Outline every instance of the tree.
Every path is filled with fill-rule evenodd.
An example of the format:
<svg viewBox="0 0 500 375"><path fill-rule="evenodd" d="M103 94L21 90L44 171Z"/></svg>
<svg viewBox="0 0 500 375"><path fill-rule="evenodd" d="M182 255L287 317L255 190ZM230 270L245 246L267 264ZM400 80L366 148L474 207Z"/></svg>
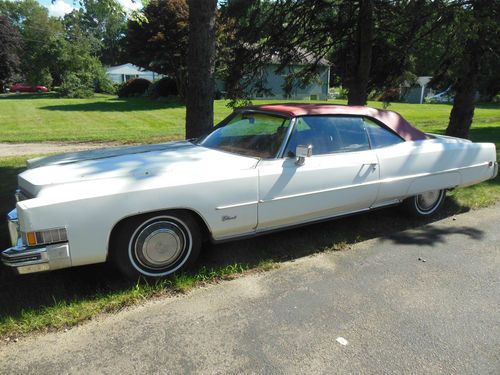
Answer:
<svg viewBox="0 0 500 375"><path fill-rule="evenodd" d="M471 0L454 7L456 17L455 22L451 25L450 34L449 49L441 67L441 74L439 78L448 77L455 90L455 97L446 134L463 138L468 138L474 114L475 104L475 98L480 82L489 81L493 83L493 90L498 89L498 72L500 68L499 60L500 42L498 38L500 28L498 21L500 16L498 7L492 7L490 1L480 0Z"/></svg>
<svg viewBox="0 0 500 375"><path fill-rule="evenodd" d="M99 58L104 65L115 65L123 62L124 54L123 47L127 26L127 14L119 2L115 0L79 0L80 8L76 9L64 17L63 21L68 40L85 38L90 46L90 52L95 56Z"/></svg>
<svg viewBox="0 0 500 375"><path fill-rule="evenodd" d="M216 36L215 38L217 0L189 0L189 31L187 60L188 84L188 89L186 95L186 139L198 137L211 130L213 126L213 105L215 86L214 81Z"/></svg>
<svg viewBox="0 0 500 375"><path fill-rule="evenodd" d="M439 14L446 1L442 0L395 1L391 0L311 0L307 1L286 0L268 1L246 0L233 0L222 8L223 15L234 20L238 42L233 50L233 58L236 63L228 64L234 70L229 69L229 96L241 95L239 82L245 77L257 78L263 62L271 56L279 56L281 65L277 70L283 70L286 66L303 60L305 54L309 54L309 65L296 72L288 78L300 80L303 85L314 79L318 64L323 57L331 62L332 81L347 88L349 104L366 104L367 95L373 90L380 91L399 85L414 69L413 47L431 35L446 19ZM245 53L243 45L252 46L250 53Z"/></svg>
<svg viewBox="0 0 500 375"><path fill-rule="evenodd" d="M126 41L126 48L129 61L137 65L171 77L175 79L179 96L184 97L187 81L186 62L188 39L188 24L189 10L186 0L152 0L145 7L143 11L144 17L147 21L141 20L129 20Z"/></svg>
<svg viewBox="0 0 500 375"><path fill-rule="evenodd" d="M19 33L11 24L8 18L0 15L0 92L4 92L5 85L9 83L20 70L20 61L19 54L22 43L22 39Z"/></svg>
<svg viewBox="0 0 500 375"><path fill-rule="evenodd" d="M61 53L65 48L66 44L63 27L59 20L48 15L48 10L33 0L24 0L16 2L0 2L0 15L6 16L18 30L22 36L23 40L23 48L20 56L21 60L21 71L27 82L33 85L44 85L50 87L53 83L60 84L60 77L52 74L60 69L59 59L59 55L55 56L55 52Z"/></svg>
<svg viewBox="0 0 500 375"><path fill-rule="evenodd" d="M368 84L372 62L372 55L374 36L374 5L373 0L359 0L359 7L356 22L356 28L353 37L352 44L352 48L349 61L350 63L350 68L344 79L344 83L348 91L348 105L365 105L367 100L368 90Z"/></svg>

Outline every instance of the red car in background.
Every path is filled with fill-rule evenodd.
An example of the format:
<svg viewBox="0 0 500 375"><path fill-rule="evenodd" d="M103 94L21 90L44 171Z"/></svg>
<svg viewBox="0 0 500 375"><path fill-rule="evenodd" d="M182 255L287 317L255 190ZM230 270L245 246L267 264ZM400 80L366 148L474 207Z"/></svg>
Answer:
<svg viewBox="0 0 500 375"><path fill-rule="evenodd" d="M20 83L14 83L10 88L10 92L48 92L48 89L44 86L30 86Z"/></svg>

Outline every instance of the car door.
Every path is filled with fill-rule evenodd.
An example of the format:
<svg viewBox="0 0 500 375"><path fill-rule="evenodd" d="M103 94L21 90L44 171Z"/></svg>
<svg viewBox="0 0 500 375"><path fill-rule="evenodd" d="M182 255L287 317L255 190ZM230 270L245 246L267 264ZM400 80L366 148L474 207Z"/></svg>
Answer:
<svg viewBox="0 0 500 375"><path fill-rule="evenodd" d="M258 164L259 182L258 231L264 231L283 226L297 224L361 210L368 209L376 199L379 179L377 155L370 148L362 117L346 116L305 116L298 118L285 151L285 157L279 159L263 160ZM312 145L312 156L305 159L304 164L298 164L294 153L297 145Z"/></svg>

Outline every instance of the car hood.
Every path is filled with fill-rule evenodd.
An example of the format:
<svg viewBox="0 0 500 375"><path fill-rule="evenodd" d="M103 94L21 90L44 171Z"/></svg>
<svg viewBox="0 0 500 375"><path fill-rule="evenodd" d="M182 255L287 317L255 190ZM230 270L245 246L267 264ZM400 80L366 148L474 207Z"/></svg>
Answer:
<svg viewBox="0 0 500 375"><path fill-rule="evenodd" d="M130 176L139 176L144 177L177 172L190 173L194 176L200 173L206 174L211 169L219 169L229 170L254 168L258 161L257 158L236 155L199 146L187 141L160 144L100 149L81 152L68 153L29 160L27 164L29 169L19 175L19 186L23 192L32 197L37 196L44 187L90 180L106 179Z"/></svg>

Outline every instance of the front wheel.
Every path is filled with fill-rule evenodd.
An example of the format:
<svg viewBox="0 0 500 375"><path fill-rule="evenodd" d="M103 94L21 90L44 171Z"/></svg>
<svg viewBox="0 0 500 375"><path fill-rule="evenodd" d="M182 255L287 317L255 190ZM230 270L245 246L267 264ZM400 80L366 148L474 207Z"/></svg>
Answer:
<svg viewBox="0 0 500 375"><path fill-rule="evenodd" d="M403 204L408 211L415 216L420 217L428 217L432 215L439 210L443 203L446 195L446 190L434 190L417 195L412 197L405 200Z"/></svg>
<svg viewBox="0 0 500 375"><path fill-rule="evenodd" d="M120 271L129 278L136 279L142 276L147 278L156 279L162 278L172 274L177 271L188 268L196 261L201 249L201 232L198 224L191 215L184 213L176 213L172 214L151 214L129 219L118 229L116 247L112 253L112 260Z"/></svg>

